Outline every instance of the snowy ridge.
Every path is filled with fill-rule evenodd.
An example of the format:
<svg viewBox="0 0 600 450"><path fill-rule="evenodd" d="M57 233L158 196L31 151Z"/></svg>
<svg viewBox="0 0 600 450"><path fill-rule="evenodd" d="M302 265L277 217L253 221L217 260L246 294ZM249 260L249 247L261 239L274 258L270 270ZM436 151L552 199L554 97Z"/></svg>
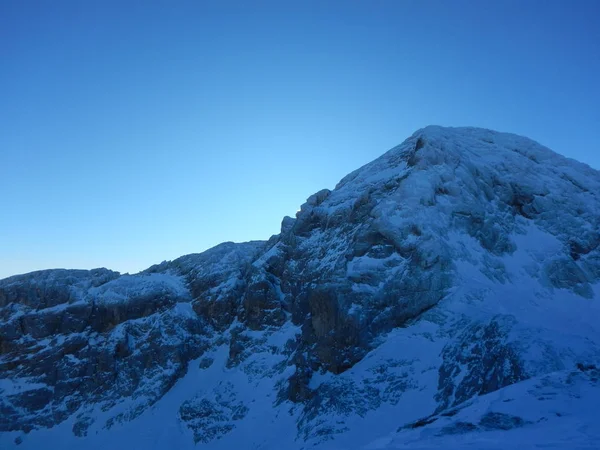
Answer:
<svg viewBox="0 0 600 450"><path fill-rule="evenodd" d="M0 281L0 448L34 449L50 445L66 449L193 449L273 449L516 448L600 448L593 410L600 395L600 173L519 136L473 128L426 127L386 154L345 177L333 191L323 190L308 198L295 218L284 218L280 234L265 242L224 243L208 251L162 263L134 276L106 271L41 271Z"/></svg>

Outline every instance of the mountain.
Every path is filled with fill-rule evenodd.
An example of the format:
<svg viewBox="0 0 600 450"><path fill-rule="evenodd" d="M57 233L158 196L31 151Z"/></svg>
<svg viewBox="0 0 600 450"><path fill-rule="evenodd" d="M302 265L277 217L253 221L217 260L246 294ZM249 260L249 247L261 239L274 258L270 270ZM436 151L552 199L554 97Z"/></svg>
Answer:
<svg viewBox="0 0 600 450"><path fill-rule="evenodd" d="M294 218L284 217L280 233L266 241L221 244L205 252L158 264L136 275L124 275L108 270L46 270L0 280L0 448L30 449L257 449L534 448L600 448L596 411L600 393L600 172L566 158L524 137L481 129L426 127L379 158L345 177L332 191L324 189L309 197Z"/></svg>

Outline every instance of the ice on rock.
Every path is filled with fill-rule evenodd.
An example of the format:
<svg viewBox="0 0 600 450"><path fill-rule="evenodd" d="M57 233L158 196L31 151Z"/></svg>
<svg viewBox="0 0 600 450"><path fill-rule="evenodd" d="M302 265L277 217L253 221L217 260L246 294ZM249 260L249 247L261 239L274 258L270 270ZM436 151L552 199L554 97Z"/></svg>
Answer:
<svg viewBox="0 0 600 450"><path fill-rule="evenodd" d="M343 178L335 188L311 195L294 218L283 218L280 234L267 240L238 244L227 242L207 251L164 262L135 275L122 275L105 269L41 271L0 280L0 448L125 449L299 449L486 448L593 448L600 447L595 411L600 394L598 361L600 354L600 173L523 137L476 128L447 128L432 126L417 131L403 143Z"/></svg>

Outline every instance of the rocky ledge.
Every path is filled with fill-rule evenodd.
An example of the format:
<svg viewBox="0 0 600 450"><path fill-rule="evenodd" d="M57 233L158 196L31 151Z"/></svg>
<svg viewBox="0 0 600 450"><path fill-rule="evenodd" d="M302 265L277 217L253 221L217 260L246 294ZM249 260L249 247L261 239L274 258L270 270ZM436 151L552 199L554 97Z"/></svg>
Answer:
<svg viewBox="0 0 600 450"><path fill-rule="evenodd" d="M416 429L440 425L433 434L446 436L531 428L532 422L509 409L495 410L468 420L441 420L476 400L535 380L546 380L598 361L600 334L600 172L563 157L526 138L480 129L427 127L371 163L346 176L332 191L325 189L309 197L294 218L284 217L280 234L267 240L241 244L225 243L207 251L164 262L133 276L105 270L47 270L0 280L0 445L26 448L59 441L64 448L102 447L117 435L116 447L163 445L223 447L245 444L243 448L301 448L304 444L357 448L386 433L397 433L391 441L415 438ZM577 382L596 386L587 374ZM599 435L587 430L590 443Z"/></svg>

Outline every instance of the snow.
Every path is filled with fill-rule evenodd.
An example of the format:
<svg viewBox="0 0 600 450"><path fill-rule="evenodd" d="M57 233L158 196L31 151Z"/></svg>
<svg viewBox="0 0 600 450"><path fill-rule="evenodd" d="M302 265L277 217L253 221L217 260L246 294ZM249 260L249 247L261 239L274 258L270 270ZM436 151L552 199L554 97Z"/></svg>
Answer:
<svg viewBox="0 0 600 450"><path fill-rule="evenodd" d="M463 448L494 449L521 448L594 449L600 445L600 430L597 426L597 405L600 398L600 386L590 383L589 377L575 370L571 371L555 372L545 376L533 378L486 395L478 397L462 406L456 414L449 417L440 416L433 424L412 430L405 430L393 433L370 443L363 449L429 449L436 448L459 449ZM523 423L508 429L481 429L475 432L452 434L442 431L457 423L479 424L484 416L497 415L501 414L522 419Z"/></svg>
<svg viewBox="0 0 600 450"><path fill-rule="evenodd" d="M143 274L133 275L124 275L116 279L98 287L93 288L88 291L88 297L103 303L111 303L128 301L133 295L138 296L142 296L150 294L160 290L171 293L178 297L189 298L189 292L183 277L166 273L157 273Z"/></svg>
<svg viewBox="0 0 600 450"><path fill-rule="evenodd" d="M0 394L5 395L11 395L34 390L42 388L48 388L47 384L36 382L27 378L11 379L5 379L0 379Z"/></svg>
<svg viewBox="0 0 600 450"><path fill-rule="evenodd" d="M347 303L345 313L360 319L387 282L405 276L412 248L418 248L423 266L447 260L454 279L441 301L417 320L378 336L364 358L340 375L317 370L308 382L317 400L297 405L279 398L283 386L296 369L287 349L303 331L288 319L279 329L247 330L237 319L222 335L215 335L206 353L188 364L187 371L161 399L132 420L115 421L108 431L107 423L148 398L125 399L104 412L101 404L91 405L93 421L86 437L76 437L72 430L78 412L51 429L0 433L0 448L16 448L15 437L23 439L18 449L46 448L51 444L66 450L88 449L291 449L350 450L418 448L600 448L600 428L596 425L600 387L590 374L577 369L577 364L600 362L600 283L589 268L585 255L575 264L587 278L577 283L549 270L564 258L573 239L591 243L600 230L600 174L587 166L556 154L526 138L482 129L427 127L374 161L345 177L333 191L315 194L299 211L297 221L316 215L323 225L298 238L298 251L306 255L306 267L292 260L287 268L344 274L357 298ZM185 277L191 274L210 285L207 294L219 298L241 281L241 262L260 273L269 260L282 257L285 245L279 242L267 249L263 241L237 245L225 243L201 254L188 255L136 275L124 275L92 288L74 274L75 301L127 302L133 297L158 292L170 293L178 300L164 315L175 320L196 318ZM517 350L529 378L461 403L453 415L433 414L439 406L440 374L445 350L457 346L472 324L507 323L506 344ZM348 260L348 248L366 224L351 224L351 213L369 202L369 224L395 247L391 256L354 255ZM194 424L209 420L230 430L207 442L194 443ZM0 396L45 387L34 380L1 378ZM250 342L244 359L238 366L227 364L234 330ZM181 407L189 402L213 405L217 412L187 421L182 418ZM502 431L485 425L493 417L512 417L519 425ZM471 368L459 360L451 375L454 386L460 386ZM65 272L35 274L33 278L62 282ZM110 339L133 338L118 324ZM159 328L162 324L159 315L137 319ZM406 426L426 417L435 417L434 422L413 428ZM248 409L240 419L232 412L239 404ZM278 281L273 283L283 303L285 296ZM53 340L38 341L40 347L51 348ZM56 312L68 304L48 307L47 312ZM1 281L5 286L22 281L13 278ZM184 342L192 337L181 332L176 338ZM470 432L458 432L461 426L473 427ZM468 355L475 342L463 349ZM157 379L147 379L150 389ZM173 365L159 370L174 371ZM454 390L448 403L457 398Z"/></svg>
<svg viewBox="0 0 600 450"><path fill-rule="evenodd" d="M177 315L178 315L189 318L193 318L197 317L190 303L180 302L181 303L177 303L173 309L173 312Z"/></svg>

